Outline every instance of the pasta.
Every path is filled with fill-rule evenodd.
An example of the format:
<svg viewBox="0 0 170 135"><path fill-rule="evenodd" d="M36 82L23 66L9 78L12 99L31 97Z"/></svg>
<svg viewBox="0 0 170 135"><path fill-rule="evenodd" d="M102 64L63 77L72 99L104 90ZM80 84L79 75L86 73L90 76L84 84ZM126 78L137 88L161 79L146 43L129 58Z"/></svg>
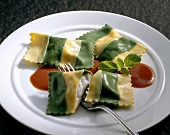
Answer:
<svg viewBox="0 0 170 135"><path fill-rule="evenodd" d="M137 54L141 56L146 52L147 48L141 44L134 41L126 38L121 35L114 29L110 25L106 25L99 29L94 30L84 34L75 40L71 40L66 38L55 37L50 35L38 33L30 33L31 38L31 42L26 53L23 58L23 59L32 63L36 63L48 66L62 67L66 64L70 63L71 65L77 71L69 72L49 72L49 90L48 103L46 111L46 114L51 115L62 115L75 113L75 112L79 105L83 94L86 89L86 96L85 101L88 102L96 102L96 103L108 105L112 107L124 106L125 107L130 107L134 105L134 97L131 84L131 76L127 74L122 74L114 73L98 70L93 76L91 72L84 69L92 68L94 65L94 59L101 61L111 61L117 63L117 59L119 58L123 61L129 54Z"/></svg>
<svg viewBox="0 0 170 135"><path fill-rule="evenodd" d="M50 76L49 83L50 81L49 88L49 96L47 108L46 112L47 114L56 115L68 114L75 113L76 110L79 105L80 101L85 90L89 84L90 80L91 80L92 74L89 72L85 70L77 70L79 71L67 72L53 72L49 73L49 78Z"/></svg>
<svg viewBox="0 0 170 135"><path fill-rule="evenodd" d="M113 73L107 72L100 70L95 74L93 76L91 82L88 89L86 98L85 99L86 102L96 102L113 106L123 106L128 107L133 106L134 102L134 99L131 84L131 80L130 75Z"/></svg>
<svg viewBox="0 0 170 135"><path fill-rule="evenodd" d="M55 37L43 34L36 33L32 33L30 34L31 38L31 42L29 47L24 57L25 60L31 62L36 63L40 63L44 65L51 66L57 66L55 67L62 66L63 64L67 64L68 62L76 69L89 68L93 67L94 57L94 44L91 43L87 41L79 40L72 40L64 38Z"/></svg>
<svg viewBox="0 0 170 135"><path fill-rule="evenodd" d="M126 38L122 36L114 29L108 25L105 25L105 26L101 28L87 33L79 37L78 39L83 40L88 40L89 42L93 42L95 45L95 58L96 58L102 61L111 60L115 62L118 57L123 59L129 54L133 53L137 53L141 55L146 52L146 47L136 42Z"/></svg>

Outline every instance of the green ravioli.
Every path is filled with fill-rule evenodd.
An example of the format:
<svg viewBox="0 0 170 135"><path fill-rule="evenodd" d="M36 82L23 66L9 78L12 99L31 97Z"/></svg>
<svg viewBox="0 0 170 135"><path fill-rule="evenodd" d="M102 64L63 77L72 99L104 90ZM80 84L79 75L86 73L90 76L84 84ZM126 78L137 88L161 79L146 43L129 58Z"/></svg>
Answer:
<svg viewBox="0 0 170 135"><path fill-rule="evenodd" d="M86 40L95 44L95 58L99 59L101 61L106 61L110 60L115 61L115 60L120 54L120 58L124 59L128 54L130 54L134 53L142 55L146 50L146 47L145 47L137 42L124 37L121 35L114 29L110 26L106 24L105 26L96 30L91 31L85 34L76 39L85 40Z"/></svg>
<svg viewBox="0 0 170 135"><path fill-rule="evenodd" d="M91 73L85 70L77 70L79 71L67 72L53 72L49 73L49 90L48 103L46 111L46 114L53 115L61 115L75 113L75 112L78 107L83 94L89 83L91 79L92 75Z"/></svg>
<svg viewBox="0 0 170 135"><path fill-rule="evenodd" d="M66 38L62 38L54 37L50 36L49 40L49 44L48 44L45 56L43 62L44 65L54 66L58 67L56 66L59 66L60 61L62 53L62 50L66 41Z"/></svg>
<svg viewBox="0 0 170 135"><path fill-rule="evenodd" d="M48 104L46 112L47 114L56 115L60 115L65 114L66 110L67 112L66 97L66 87L67 87L66 85L62 74L64 73L60 72L52 72L50 73L49 74L49 79L50 77L49 84L50 88L49 91L49 95Z"/></svg>
<svg viewBox="0 0 170 135"><path fill-rule="evenodd" d="M131 49L136 45L136 42L133 41L125 38L123 37L122 37L118 39L113 41L109 44L107 46L100 55L98 59L102 61L109 60L113 60L118 54L129 51Z"/></svg>
<svg viewBox="0 0 170 135"><path fill-rule="evenodd" d="M128 75L113 73L100 70L93 75L87 94L85 100L87 102L96 102L100 104L108 105L112 107L121 106L132 106L134 101L133 96L133 94L130 81L130 76Z"/></svg>
<svg viewBox="0 0 170 135"><path fill-rule="evenodd" d="M54 67L62 66L69 63L76 69L79 69L92 68L94 64L94 43L82 40L72 40L65 38L56 37L48 35L36 33L31 33L31 42L27 51L24 57L25 60L34 63L40 63L47 66L56 66Z"/></svg>

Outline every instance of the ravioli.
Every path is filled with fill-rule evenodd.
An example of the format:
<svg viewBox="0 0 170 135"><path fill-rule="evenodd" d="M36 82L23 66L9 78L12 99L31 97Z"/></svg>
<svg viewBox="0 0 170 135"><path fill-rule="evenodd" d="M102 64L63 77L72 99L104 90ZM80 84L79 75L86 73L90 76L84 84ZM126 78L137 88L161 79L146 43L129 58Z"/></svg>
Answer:
<svg viewBox="0 0 170 135"><path fill-rule="evenodd" d="M105 25L105 26L101 28L87 33L79 37L78 39L82 40L86 40L95 44L95 58L100 59L98 60L105 61L110 60L115 61L118 57L122 59L123 59L129 54L133 53L137 53L141 55L142 57L143 53L145 53L147 48L139 43L136 42L132 40L126 38L121 35L114 29L110 26L109 25Z"/></svg>
<svg viewBox="0 0 170 135"><path fill-rule="evenodd" d="M91 72L89 72L85 70L77 70L79 71L67 72L53 72L49 73L49 92L48 103L46 111L46 114L53 115L59 115L70 114L75 113L76 110L79 105L80 102L83 94L85 90L89 84L90 81L92 76Z"/></svg>
<svg viewBox="0 0 170 135"><path fill-rule="evenodd" d="M90 68L94 67L93 66L94 58L94 44L90 42L82 40L72 40L65 38L54 37L49 35L36 33L32 33L30 34L31 38L31 42L27 51L25 55L24 56L24 60L35 63L40 63L44 65L50 66L54 66L56 67L61 66L64 64L70 63L75 69Z"/></svg>
<svg viewBox="0 0 170 135"><path fill-rule="evenodd" d="M131 84L131 76L126 74L122 74L112 73L100 70L99 70L93 75L89 72L83 69L92 68L94 65L94 58L101 61L110 61L117 62L117 58L121 58L123 60L130 54L138 54L142 56L146 51L147 49L145 46L130 39L126 38L121 35L114 29L110 25L106 25L101 28L87 33L81 36L75 40L71 40L66 38L55 37L50 35L37 33L30 33L31 38L31 42L26 53L23 58L27 61L34 63L39 63L48 66L62 67L65 63L66 64L70 63L73 68L77 70L72 72L53 72L49 73L49 93L46 114L51 115L62 115L75 113L80 103L83 93L87 88L85 102L95 102L101 104L107 105L113 107L122 106L126 107L130 107L134 105L134 98L132 89Z"/></svg>
<svg viewBox="0 0 170 135"><path fill-rule="evenodd" d="M88 102L98 102L99 104L103 104L108 105L113 107L120 106L130 107L133 106L134 102L134 98L132 89L131 84L131 79L130 75L125 74L121 74L106 72L107 71L98 70L93 76L87 92L86 91L86 96L85 101Z"/></svg>

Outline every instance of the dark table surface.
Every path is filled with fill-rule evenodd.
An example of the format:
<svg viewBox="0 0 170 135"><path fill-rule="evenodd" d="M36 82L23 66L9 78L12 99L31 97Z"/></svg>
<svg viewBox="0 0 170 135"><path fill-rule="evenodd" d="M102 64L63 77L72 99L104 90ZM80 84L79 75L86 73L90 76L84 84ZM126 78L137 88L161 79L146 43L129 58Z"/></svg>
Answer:
<svg viewBox="0 0 170 135"><path fill-rule="evenodd" d="M0 3L0 43L2 43L4 39L14 31L23 25L31 21L44 16L51 14L69 11L87 10L104 11L124 15L136 19L145 23L149 25L157 30L170 39L170 0L1 0ZM39 135L43 134L34 130L23 125L13 118L0 106L0 135ZM146 130L139 133L141 135L170 135L170 115L163 120L154 126Z"/></svg>

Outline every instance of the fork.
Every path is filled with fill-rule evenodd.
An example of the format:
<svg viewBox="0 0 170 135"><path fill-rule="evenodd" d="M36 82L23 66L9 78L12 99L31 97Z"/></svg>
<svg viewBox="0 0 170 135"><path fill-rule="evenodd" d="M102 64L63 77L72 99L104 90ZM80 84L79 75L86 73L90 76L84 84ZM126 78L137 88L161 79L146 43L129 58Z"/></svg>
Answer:
<svg viewBox="0 0 170 135"><path fill-rule="evenodd" d="M130 135L139 135L138 133L127 125L116 113L106 106L104 105L100 105L95 102L85 102L85 93L82 98L81 103L85 109L92 111L91 110L101 109L105 111L110 114L114 119L115 117L115 121L116 119L117 121L129 134ZM65 64L60 67L62 68L58 67L58 70L62 72L63 69L64 72L68 72L75 71L73 67L72 67L70 63L66 64Z"/></svg>

